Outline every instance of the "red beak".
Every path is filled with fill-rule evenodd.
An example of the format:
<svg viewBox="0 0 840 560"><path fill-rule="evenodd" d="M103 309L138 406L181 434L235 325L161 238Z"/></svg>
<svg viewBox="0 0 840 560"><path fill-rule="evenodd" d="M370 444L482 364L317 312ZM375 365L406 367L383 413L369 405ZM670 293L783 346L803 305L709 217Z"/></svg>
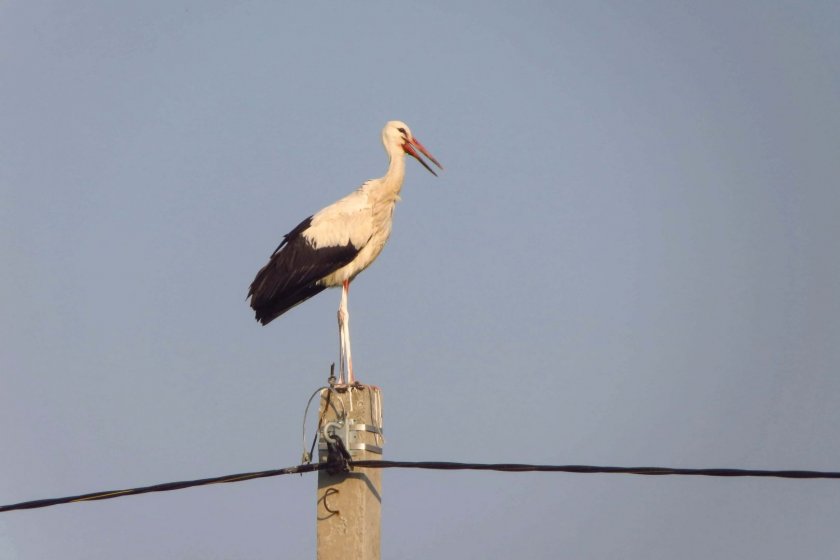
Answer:
<svg viewBox="0 0 840 560"><path fill-rule="evenodd" d="M438 175L433 170L420 156L414 148L415 147L433 163L439 168L444 169L441 165L428 151L415 137L407 140L403 147L404 151L416 159L431 173L436 176Z"/></svg>

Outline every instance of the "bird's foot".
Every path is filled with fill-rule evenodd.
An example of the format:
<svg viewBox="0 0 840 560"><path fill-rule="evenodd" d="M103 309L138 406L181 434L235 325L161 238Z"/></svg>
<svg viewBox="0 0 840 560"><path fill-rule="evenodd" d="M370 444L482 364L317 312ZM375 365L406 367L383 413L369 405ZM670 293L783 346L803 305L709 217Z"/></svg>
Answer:
<svg viewBox="0 0 840 560"><path fill-rule="evenodd" d="M355 379L351 382L345 382L343 379L335 384L335 388L343 389L354 388L361 388L367 386L359 380Z"/></svg>

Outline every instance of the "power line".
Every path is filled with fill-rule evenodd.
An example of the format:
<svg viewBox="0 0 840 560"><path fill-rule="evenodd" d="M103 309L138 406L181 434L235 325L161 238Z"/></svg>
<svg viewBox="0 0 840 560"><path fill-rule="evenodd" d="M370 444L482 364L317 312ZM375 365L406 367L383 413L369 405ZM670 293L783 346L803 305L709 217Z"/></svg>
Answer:
<svg viewBox="0 0 840 560"><path fill-rule="evenodd" d="M489 471L519 473L524 472L560 472L586 474L630 474L651 476L656 475L678 475L724 477L758 477L800 479L840 479L840 472L801 470L764 470L721 468L620 467L579 465L546 465L507 463L471 463L424 461L396 461L376 460L344 461L337 459L325 463L305 464L286 468L229 475L188 481L172 482L136 488L91 493L65 497L30 501L0 506L0 513L15 510L40 508L67 503L100 500L153 492L160 492L213 484L228 483L291 474L301 474L325 469L332 470L342 470L346 468L412 468L416 469Z"/></svg>
<svg viewBox="0 0 840 560"><path fill-rule="evenodd" d="M445 470L479 470L509 472L560 472L590 474L600 473L609 474L664 475L684 475L722 477L766 477L800 479L840 479L840 472L797 470L760 470L721 468L677 468L655 467L621 467L578 465L540 465L507 463L489 464L445 462L372 461L351 461L350 466L368 468L411 468Z"/></svg>
<svg viewBox="0 0 840 560"><path fill-rule="evenodd" d="M154 492L162 492L212 484L228 483L289 474L305 473L319 470L326 467L327 463L322 464L306 464L287 468L245 473L187 481L172 482L128 489L98 492L58 498L29 501L10 505L0 506L0 512L24 509L33 509L74 502L101 500L119 497Z"/></svg>

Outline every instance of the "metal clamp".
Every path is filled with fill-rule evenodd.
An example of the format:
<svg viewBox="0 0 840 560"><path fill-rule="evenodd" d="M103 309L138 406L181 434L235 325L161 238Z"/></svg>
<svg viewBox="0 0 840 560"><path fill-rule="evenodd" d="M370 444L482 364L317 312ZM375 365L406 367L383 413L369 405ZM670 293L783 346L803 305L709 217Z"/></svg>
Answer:
<svg viewBox="0 0 840 560"><path fill-rule="evenodd" d="M341 439L346 449L354 456L359 451L365 451L381 455L383 452L383 447L373 444L361 442L358 432L367 432L382 436L382 431L380 427L369 424L360 423L356 423L351 419L344 421L340 420L326 423L321 430L323 441L319 442L319 452L326 452L328 449L328 443L334 443L336 439Z"/></svg>

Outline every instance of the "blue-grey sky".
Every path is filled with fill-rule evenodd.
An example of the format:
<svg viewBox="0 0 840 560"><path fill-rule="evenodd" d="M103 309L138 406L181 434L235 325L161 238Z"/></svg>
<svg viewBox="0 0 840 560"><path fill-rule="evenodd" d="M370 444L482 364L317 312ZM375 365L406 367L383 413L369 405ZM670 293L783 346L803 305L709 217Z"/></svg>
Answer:
<svg viewBox="0 0 840 560"><path fill-rule="evenodd" d="M446 168L437 179L410 160L391 241L377 262L355 281L350 300L356 375L383 388L387 459L836 470L840 464L840 221L840 9L836 2L425 2L9 1L0 6L0 503L294 465L300 460L300 422L307 397L323 382L338 350L335 314L340 294L332 289L261 328L244 301L248 285L285 233L307 216L386 170L379 130L389 119L403 119ZM835 559L840 553L840 486L836 482L575 475L386 471L383 490L383 558ZM315 476L295 476L0 515L0 557L4 559L223 559L312 558L315 550Z"/></svg>

